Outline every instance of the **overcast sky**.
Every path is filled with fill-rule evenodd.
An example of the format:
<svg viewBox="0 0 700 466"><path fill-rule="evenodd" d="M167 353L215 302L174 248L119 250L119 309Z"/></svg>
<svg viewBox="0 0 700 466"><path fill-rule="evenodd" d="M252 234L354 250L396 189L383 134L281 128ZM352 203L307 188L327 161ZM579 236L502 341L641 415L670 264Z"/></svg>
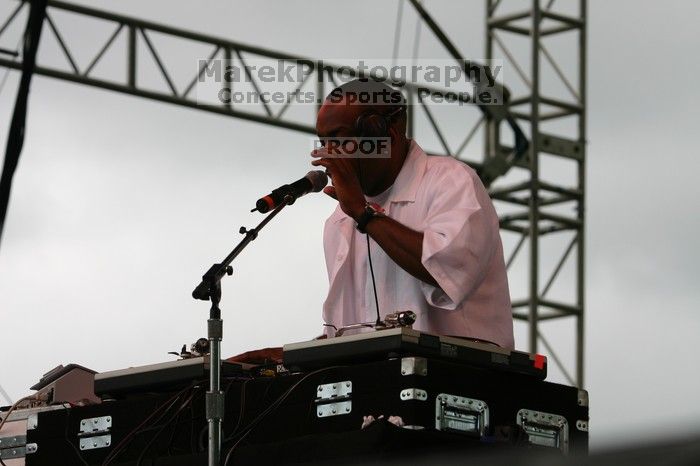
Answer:
<svg viewBox="0 0 700 466"><path fill-rule="evenodd" d="M309 170L309 135L35 76L32 84L25 146L16 175L0 253L0 324L3 346L0 356L0 385L16 400L52 366L74 362L101 371L169 360L167 353L206 334L207 303L193 301L189 294L203 272L239 242L238 226L252 226L261 218L248 212L256 198L280 184L295 180ZM700 334L697 238L700 234L697 127L700 121L697 111L700 33L695 23L700 5L692 1L654 2L597 0L589 3L586 384L591 400L591 436L593 448L700 429L696 351ZM335 203L322 195L305 197L278 217L237 261L223 288L224 355L309 339L320 333L320 311L328 287L321 243L322 224ZM391 58L397 2L283 1L192 2L103 0L81 3L162 23L300 55L319 58ZM483 1L425 0L425 5L467 58L483 58ZM58 14L55 19L83 69L112 29ZM181 89L200 57L186 46L159 43ZM19 75L13 71L0 95L0 146L4 149ZM400 57L412 58L416 15L405 5ZM416 56L425 59L446 59L447 53L424 27ZM66 66L59 49L45 28L38 62ZM564 359L572 357L571 328L563 324L548 329L548 338L562 347ZM0 48L15 48L25 17L0 37ZM572 49L565 42L549 46L565 66L575 63ZM140 80L162 87L155 65L144 63ZM123 72L123 58L104 62L102 76ZM439 150L433 135L418 132L417 141L430 150ZM506 62L505 83L518 90L517 74ZM512 294L526 286L522 275L510 275ZM17 4L13 1L0 1L0 23ZM543 264L556 262L556 247L543 251ZM517 327L516 347L527 349L522 327ZM450 127L463 124L450 115L440 122ZM551 69L543 69L544 80L554 86ZM551 167L553 175L566 176L566 167ZM470 154L479 159L478 141ZM562 381L554 369L551 380Z"/></svg>

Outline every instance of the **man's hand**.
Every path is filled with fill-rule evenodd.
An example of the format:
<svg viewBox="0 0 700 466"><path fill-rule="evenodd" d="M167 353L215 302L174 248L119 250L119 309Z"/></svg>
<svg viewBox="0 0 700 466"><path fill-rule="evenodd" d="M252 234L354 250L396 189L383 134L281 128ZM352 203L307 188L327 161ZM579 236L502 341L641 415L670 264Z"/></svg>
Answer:
<svg viewBox="0 0 700 466"><path fill-rule="evenodd" d="M394 262L409 273L424 282L437 287L437 283L421 262L422 252L423 233L411 229L393 219L386 217L377 217L367 225L366 231ZM347 215L356 220L364 211L366 203L353 163L354 159L341 157L329 154L325 147L312 151L311 156L317 159L312 161L312 165L325 167L333 185L323 189L326 194L338 200L342 209Z"/></svg>
<svg viewBox="0 0 700 466"><path fill-rule="evenodd" d="M340 156L329 154L326 148L322 147L311 152L311 156L315 158L311 163L315 166L324 166L331 180L332 186L328 186L322 191L338 201L343 212L355 220L361 215L365 208L365 200L360 183L351 159Z"/></svg>

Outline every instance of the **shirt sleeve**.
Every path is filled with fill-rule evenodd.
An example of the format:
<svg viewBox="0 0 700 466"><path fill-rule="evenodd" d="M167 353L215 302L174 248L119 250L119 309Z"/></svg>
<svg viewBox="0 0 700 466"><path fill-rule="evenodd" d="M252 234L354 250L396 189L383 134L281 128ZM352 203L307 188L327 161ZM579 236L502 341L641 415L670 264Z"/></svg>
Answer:
<svg viewBox="0 0 700 466"><path fill-rule="evenodd" d="M447 310L454 310L481 284L489 268L499 235L498 220L487 192L478 178L465 167L450 168L432 180L431 185L436 189L432 196L428 196L429 202L424 228L424 234L422 246L422 263L440 287L433 286L426 283L421 284L422 291L429 305Z"/></svg>

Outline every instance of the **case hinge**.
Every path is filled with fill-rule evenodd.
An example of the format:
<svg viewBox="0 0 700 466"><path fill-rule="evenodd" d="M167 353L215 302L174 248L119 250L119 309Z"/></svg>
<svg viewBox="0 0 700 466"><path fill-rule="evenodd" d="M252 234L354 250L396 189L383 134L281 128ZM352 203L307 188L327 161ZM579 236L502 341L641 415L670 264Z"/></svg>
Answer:
<svg viewBox="0 0 700 466"><path fill-rule="evenodd" d="M109 447L111 444L111 436L110 432L112 425L112 416L100 416L102 417L88 418L80 420L78 437L80 450L88 450Z"/></svg>
<svg viewBox="0 0 700 466"><path fill-rule="evenodd" d="M352 380L342 381L319 385L317 387L317 394L315 399L317 416L318 418L325 417L329 417L348 414L352 411L352 403L351 399L352 391Z"/></svg>
<svg viewBox="0 0 700 466"><path fill-rule="evenodd" d="M428 395L426 391L421 389L415 388L408 388L400 391L400 398L402 401L415 400L425 401L428 399Z"/></svg>

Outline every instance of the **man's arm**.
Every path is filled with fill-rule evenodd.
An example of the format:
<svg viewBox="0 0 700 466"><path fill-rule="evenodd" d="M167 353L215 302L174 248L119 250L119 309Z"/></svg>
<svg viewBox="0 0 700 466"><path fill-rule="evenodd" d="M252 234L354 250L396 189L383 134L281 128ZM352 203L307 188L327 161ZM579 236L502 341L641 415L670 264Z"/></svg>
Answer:
<svg viewBox="0 0 700 466"><path fill-rule="evenodd" d="M409 273L420 280L438 288L437 282L422 264L422 255L423 233L414 230L388 217L374 217L367 225L365 229L370 236L387 254L396 264Z"/></svg>
<svg viewBox="0 0 700 466"><path fill-rule="evenodd" d="M422 253L423 233L415 231L388 217L378 217L373 219L367 224L366 231L399 266L415 277L426 283L438 287L437 282L422 264ZM356 220L364 211L366 202L361 190L357 177L348 159L338 158L324 158L327 153L324 147L313 151L311 155L316 158L311 165L325 167L331 178L333 186L327 186L323 191L328 195L339 201L341 208L347 215Z"/></svg>
<svg viewBox="0 0 700 466"><path fill-rule="evenodd" d="M431 287L422 291L432 306L453 310L482 283L488 272L493 256L500 242L498 231L498 218L485 189L473 173L468 173L462 165L456 165L445 168L437 183L450 188L439 190L431 201L431 214L425 219L428 226L423 232L417 232L389 218L378 217L369 222L365 229L370 235L399 266ZM313 165L326 167L332 176L333 186L324 187L324 193L338 200L342 210L353 219L358 219L365 208L365 200L355 174L345 159L330 159L323 152L311 154L322 159L312 161Z"/></svg>

